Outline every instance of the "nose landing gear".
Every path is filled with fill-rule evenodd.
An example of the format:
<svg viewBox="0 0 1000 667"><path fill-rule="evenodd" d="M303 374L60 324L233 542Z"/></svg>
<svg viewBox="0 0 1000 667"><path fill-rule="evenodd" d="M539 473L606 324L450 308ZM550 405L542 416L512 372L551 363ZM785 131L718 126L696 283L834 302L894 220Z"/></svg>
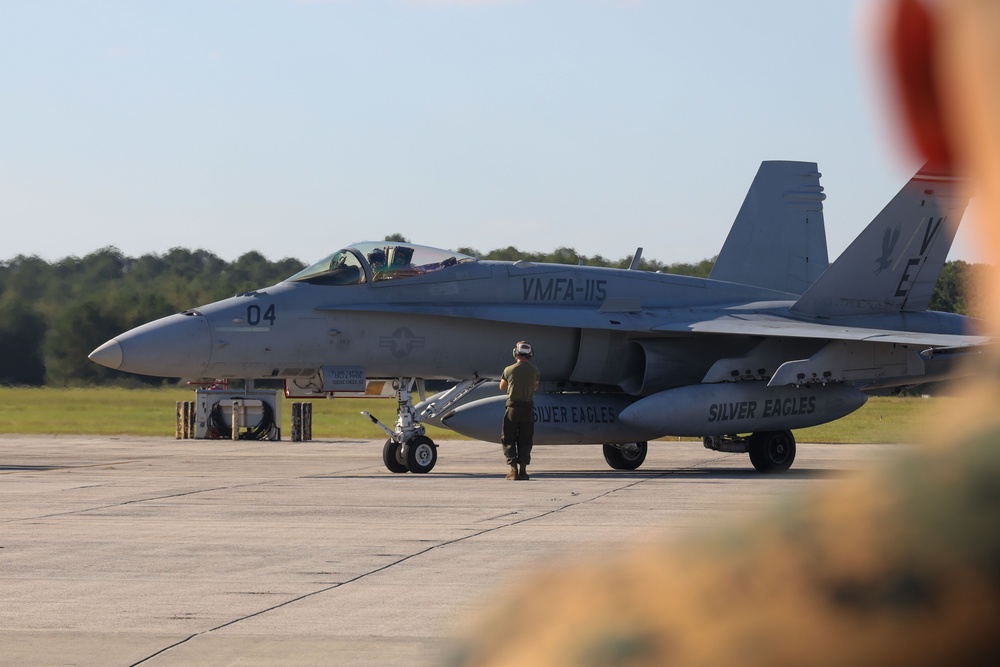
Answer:
<svg viewBox="0 0 1000 667"><path fill-rule="evenodd" d="M437 447L431 438L426 436L424 427L420 424L413 406L411 389L416 382L414 379L399 378L393 381L393 387L396 391L397 407L397 418L394 430L389 428L368 412L361 412L390 436L383 448L383 461L387 469L394 473L410 472L423 474L431 471L437 462Z"/></svg>

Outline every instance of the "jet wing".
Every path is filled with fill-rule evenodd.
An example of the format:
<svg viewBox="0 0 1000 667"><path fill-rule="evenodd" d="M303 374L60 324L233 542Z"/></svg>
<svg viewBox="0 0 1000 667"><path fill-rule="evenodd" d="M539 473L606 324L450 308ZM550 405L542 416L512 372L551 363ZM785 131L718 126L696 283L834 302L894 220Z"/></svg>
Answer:
<svg viewBox="0 0 1000 667"><path fill-rule="evenodd" d="M326 311L361 311L457 317L523 324L667 334L709 334L867 341L916 346L962 348L990 343L992 339L986 336L932 333L815 323L763 313L722 313L718 310L702 313L688 309L674 310L658 308L634 309L626 300L616 301L609 300L601 309L547 305L543 307L501 304L491 305L416 303L340 305L318 309Z"/></svg>
<svg viewBox="0 0 1000 667"><path fill-rule="evenodd" d="M534 325L627 331L651 331L651 325L664 322L662 318L654 319L638 311L615 310L614 306L598 309L575 306L546 306L494 304L475 305L470 304L406 303L384 304L341 304L317 309L324 311L361 311L455 317ZM624 303L623 307L631 307Z"/></svg>

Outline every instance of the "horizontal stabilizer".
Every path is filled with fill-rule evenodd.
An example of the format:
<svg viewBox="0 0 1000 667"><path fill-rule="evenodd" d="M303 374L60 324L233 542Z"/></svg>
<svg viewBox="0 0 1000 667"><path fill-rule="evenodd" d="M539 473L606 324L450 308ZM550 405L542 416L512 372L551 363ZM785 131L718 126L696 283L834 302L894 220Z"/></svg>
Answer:
<svg viewBox="0 0 1000 667"><path fill-rule="evenodd" d="M825 198L819 182L820 175L815 162L763 161L760 166L710 275L711 279L737 283L801 295L828 267L828 259L822 203Z"/></svg>
<svg viewBox="0 0 1000 667"><path fill-rule="evenodd" d="M809 316L832 317L901 312L921 312L927 309L937 280L943 267L968 200L956 178L947 174L934 173L924 168L914 176L831 266L803 295L792 308L793 313Z"/></svg>
<svg viewBox="0 0 1000 667"><path fill-rule="evenodd" d="M751 316L726 316L695 321L653 325L652 330L656 332L694 333L767 337L804 338L834 340L857 340L923 347L942 347L961 348L987 344L992 340L987 336L957 333L936 333L931 331L903 330L878 327L877 321L870 326L836 325L794 320L778 316L756 315Z"/></svg>

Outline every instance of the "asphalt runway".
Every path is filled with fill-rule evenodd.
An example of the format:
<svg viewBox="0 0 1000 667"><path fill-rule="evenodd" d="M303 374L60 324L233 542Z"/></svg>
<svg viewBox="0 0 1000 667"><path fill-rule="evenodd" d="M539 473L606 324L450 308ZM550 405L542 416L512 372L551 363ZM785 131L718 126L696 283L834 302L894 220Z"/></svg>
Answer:
<svg viewBox="0 0 1000 667"><path fill-rule="evenodd" d="M638 472L615 471L606 466L599 447L535 447L531 482L507 482L499 446L476 442L442 441L437 467L428 475L392 474L382 466L380 441L249 442L181 441L166 438L13 436L0 437L0 664L19 665L440 665L465 621L497 598L497 591L524 572L582 554L595 557L643 540L676 538L688 530L743 516L786 497L827 484L892 453L898 445L801 445L792 471L775 477L756 474L746 455L711 452L697 443L652 443L647 461Z"/></svg>

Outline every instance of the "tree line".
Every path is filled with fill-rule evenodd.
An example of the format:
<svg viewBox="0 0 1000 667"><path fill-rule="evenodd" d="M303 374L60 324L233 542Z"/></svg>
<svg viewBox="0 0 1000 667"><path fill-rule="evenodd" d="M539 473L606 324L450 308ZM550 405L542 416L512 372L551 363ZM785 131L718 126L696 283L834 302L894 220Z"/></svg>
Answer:
<svg viewBox="0 0 1000 667"><path fill-rule="evenodd" d="M81 257L69 257L51 263L36 256L19 256L0 262L0 385L37 386L86 386L108 384L161 384L169 380L124 374L92 363L86 356L96 347L120 333L148 321L280 281L305 268L305 263L291 257L272 262L258 252L250 252L229 263L209 251L174 248L165 253L129 257L111 246ZM990 267L958 261L947 262L936 287L931 309L975 316L975 278ZM574 249L562 247L550 253L526 253L511 246L483 253L471 248L457 248L458 252L489 260L519 260L628 268L631 256L616 260L578 254ZM666 264L642 258L639 269L695 276L708 277L715 258L693 263ZM406 242L403 236L396 234L385 237L387 241Z"/></svg>

